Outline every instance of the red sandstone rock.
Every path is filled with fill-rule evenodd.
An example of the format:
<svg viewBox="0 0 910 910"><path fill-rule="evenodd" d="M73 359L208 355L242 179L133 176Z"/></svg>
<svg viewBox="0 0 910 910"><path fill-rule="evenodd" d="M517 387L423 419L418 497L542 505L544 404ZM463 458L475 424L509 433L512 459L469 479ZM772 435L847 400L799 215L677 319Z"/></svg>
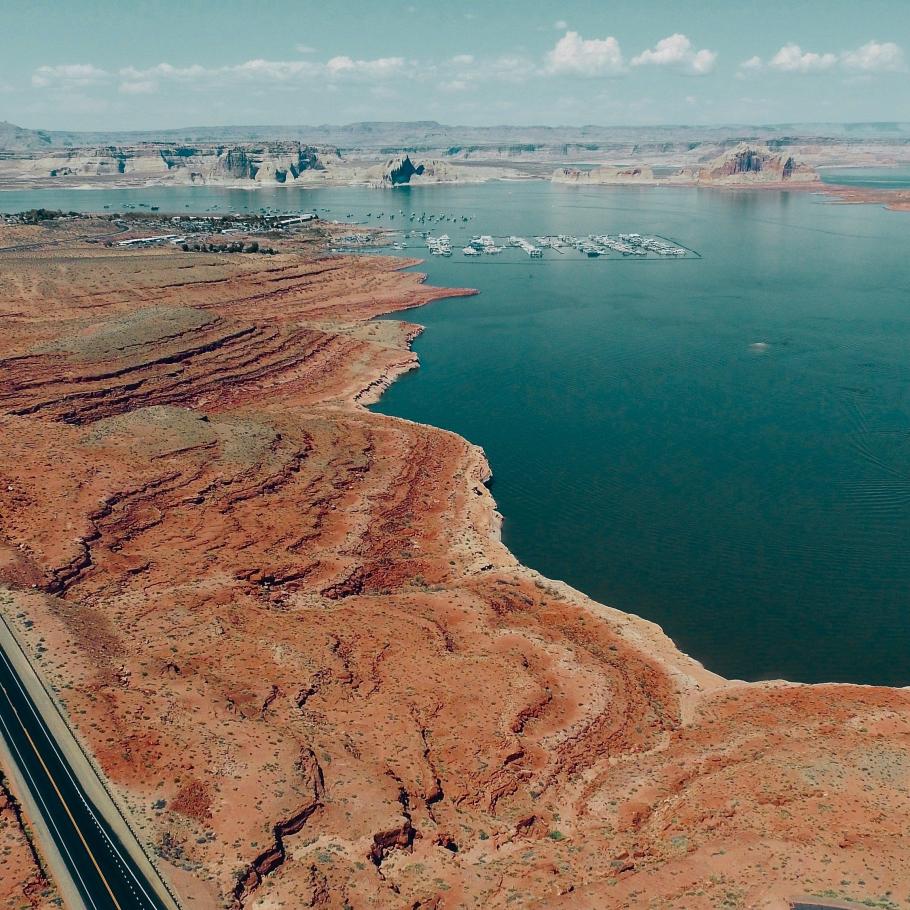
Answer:
<svg viewBox="0 0 910 910"><path fill-rule="evenodd" d="M18 910L29 908L36 910L48 910L55 905L55 889L45 876L43 860L38 846L34 841L34 833L28 824L23 811L5 778L0 774L0 907Z"/></svg>
<svg viewBox="0 0 910 910"><path fill-rule="evenodd" d="M795 183L814 183L820 181L817 172L810 166L797 161L790 155L773 151L766 146L742 143L696 170L696 177L698 184L743 184L766 183L774 184Z"/></svg>
<svg viewBox="0 0 910 910"><path fill-rule="evenodd" d="M686 907L783 908L794 894L833 891L845 898L902 901L910 886L910 695L902 690L727 683L678 652L654 625L600 605L519 565L501 545L482 452L451 433L371 413L360 406L416 361L407 346L417 327L369 318L440 294L382 258L314 258L289 252L270 259L77 247L3 256L0 283L0 578L11 590L3 609L34 624L19 630L31 646L44 645L41 665L143 836L155 847L186 907Z"/></svg>

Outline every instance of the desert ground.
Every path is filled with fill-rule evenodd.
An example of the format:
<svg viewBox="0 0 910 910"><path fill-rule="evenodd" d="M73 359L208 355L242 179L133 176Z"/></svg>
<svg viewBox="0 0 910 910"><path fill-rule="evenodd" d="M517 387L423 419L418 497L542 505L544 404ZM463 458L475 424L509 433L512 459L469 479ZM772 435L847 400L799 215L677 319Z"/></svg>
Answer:
<svg viewBox="0 0 910 910"><path fill-rule="evenodd" d="M61 230L52 226L0 227L0 411L0 605L62 701L77 731L187 910L298 908L786 908L803 894L894 910L910 907L910 692L880 688L725 681L686 656L653 624L601 605L518 564L502 544L483 451L453 433L376 414L363 407L417 361L408 344L420 330L413 322L370 320L441 297L471 292L429 287L399 259L324 255L313 241L285 241L276 256L109 248L96 241L110 226L99 219ZM5 905L42 907L36 862L18 824L0 804Z"/></svg>

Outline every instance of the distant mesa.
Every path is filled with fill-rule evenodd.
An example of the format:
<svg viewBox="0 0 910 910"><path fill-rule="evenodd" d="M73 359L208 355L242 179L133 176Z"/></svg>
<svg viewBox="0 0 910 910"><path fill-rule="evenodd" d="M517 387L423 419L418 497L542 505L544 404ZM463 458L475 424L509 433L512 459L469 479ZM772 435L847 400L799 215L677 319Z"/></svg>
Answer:
<svg viewBox="0 0 910 910"><path fill-rule="evenodd" d="M320 159L316 148L291 142L249 147L239 146L220 151L214 164L214 176L245 180L252 180L262 183L284 183L297 180L303 172L311 170L325 170L325 166ZM185 159L181 157L166 156L162 153L169 168L181 165Z"/></svg>
<svg viewBox="0 0 910 910"><path fill-rule="evenodd" d="M691 185L766 185L815 183L821 179L813 167L797 161L793 156L774 151L766 145L741 142L734 147L701 165L682 167L667 176L657 177L651 165L643 164L598 166L588 170L571 167L560 167L552 173L551 180L557 183L592 185L639 184L647 185L673 183Z"/></svg>
<svg viewBox="0 0 910 910"><path fill-rule="evenodd" d="M343 156L338 146L285 138L250 140L193 139L189 134L180 140L151 139L139 134L134 142L127 133L112 142L99 142L104 134L83 134L94 142L70 141L68 134L38 132L2 122L0 126L0 184L24 186L26 181L38 187L48 180L64 185L145 186L164 183L232 186L329 185L364 184L379 187L392 187L414 183L480 182L498 177L518 176L510 167L467 167L435 157L412 158L405 149L385 148L381 154L347 146ZM357 130L369 132L368 125L360 124Z"/></svg>
<svg viewBox="0 0 910 910"><path fill-rule="evenodd" d="M44 154L29 160L24 169L34 177L96 177L119 176L150 179L163 178L180 183L225 183L253 181L262 184L281 184L296 181L304 172L325 171L323 156L331 156L334 150L324 150L322 156L316 148L296 142L277 142L232 146L198 146L155 144L136 146L92 148L48 149Z"/></svg>
<svg viewBox="0 0 910 910"><path fill-rule="evenodd" d="M644 164L621 166L600 166L586 171L570 167L560 168L553 172L551 179L558 183L599 184L644 184L673 183L685 185L756 185L809 184L819 182L819 174L812 166L798 161L794 156L780 153L761 143L741 142L705 163L681 167L666 176L656 176L652 167Z"/></svg>
<svg viewBox="0 0 910 910"><path fill-rule="evenodd" d="M412 160L408 154L388 159L378 172L374 172L373 186L390 187L421 183L450 183L465 179L469 173L466 168L450 164L435 158Z"/></svg>
<svg viewBox="0 0 910 910"><path fill-rule="evenodd" d="M813 167L796 161L792 156L775 152L765 145L753 144L743 142L704 165L690 171L698 184L746 185L758 183L812 183L820 181L819 175Z"/></svg>
<svg viewBox="0 0 910 910"><path fill-rule="evenodd" d="M412 177L416 175L419 176L423 174L425 170L425 164L421 164L415 165L407 154L404 158L396 158L388 162L386 178L391 185L398 185L410 183Z"/></svg>
<svg viewBox="0 0 910 910"><path fill-rule="evenodd" d="M591 184L654 183L655 179L653 169L647 165L617 166L605 165L588 170L582 170L570 167L558 168L552 175L552 181L558 183Z"/></svg>
<svg viewBox="0 0 910 910"><path fill-rule="evenodd" d="M394 123L370 122L343 125L198 127L175 130L99 132L35 131L0 121L0 187L36 188L52 181L61 186L146 186L169 183L238 186L364 185L385 188L418 184L477 183L495 179L549 179L559 184L657 186L679 185L779 187L816 184L820 179L813 165L904 161L910 149L910 124L824 125L799 125L752 127L642 127L449 126L430 121Z"/></svg>

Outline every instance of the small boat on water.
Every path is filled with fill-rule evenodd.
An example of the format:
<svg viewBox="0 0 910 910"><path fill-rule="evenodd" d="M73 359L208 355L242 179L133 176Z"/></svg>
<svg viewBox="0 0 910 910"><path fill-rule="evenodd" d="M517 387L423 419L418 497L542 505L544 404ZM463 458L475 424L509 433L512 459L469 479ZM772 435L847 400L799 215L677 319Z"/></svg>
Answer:
<svg viewBox="0 0 910 910"><path fill-rule="evenodd" d="M438 237L427 236L426 244L432 255L443 256L447 257L452 255L451 250L450 238L445 234Z"/></svg>

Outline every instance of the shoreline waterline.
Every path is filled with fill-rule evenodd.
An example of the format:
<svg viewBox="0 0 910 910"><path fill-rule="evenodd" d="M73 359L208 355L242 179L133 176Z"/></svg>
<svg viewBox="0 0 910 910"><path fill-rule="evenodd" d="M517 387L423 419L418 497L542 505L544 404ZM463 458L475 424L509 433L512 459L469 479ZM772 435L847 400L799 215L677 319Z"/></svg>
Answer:
<svg viewBox="0 0 910 910"><path fill-rule="evenodd" d="M425 331L414 345L422 367L396 379L375 410L453 432L483 447L496 474L496 502L504 517L503 542L521 563L625 614L639 616L665 630L681 651L725 678L907 686L900 656L908 639L904 597L910 566L900 541L910 532L902 505L910 465L902 445L907 389L900 348L907 331L904 298L907 281L893 256L906 227L876 206L829 206L823 197L790 193L706 194L679 187L657 194L635 187L560 187L537 183L412 187L395 196L397 210L471 215L468 223L441 227L457 239L472 233L522 234L632 230L672 237L703 255L644 268L650 260L600 260L597 268L554 254L535 262L512 253L475 262L433 257L416 266L435 286L475 286L482 293L451 308L446 297L420 309ZM331 212L364 220L379 198L365 189L320 190ZM880 277L872 283L850 265L861 258ZM414 227L406 216L391 223L386 212L381 228ZM417 240L396 256L426 256ZM197 210L214 194L193 192Z"/></svg>

